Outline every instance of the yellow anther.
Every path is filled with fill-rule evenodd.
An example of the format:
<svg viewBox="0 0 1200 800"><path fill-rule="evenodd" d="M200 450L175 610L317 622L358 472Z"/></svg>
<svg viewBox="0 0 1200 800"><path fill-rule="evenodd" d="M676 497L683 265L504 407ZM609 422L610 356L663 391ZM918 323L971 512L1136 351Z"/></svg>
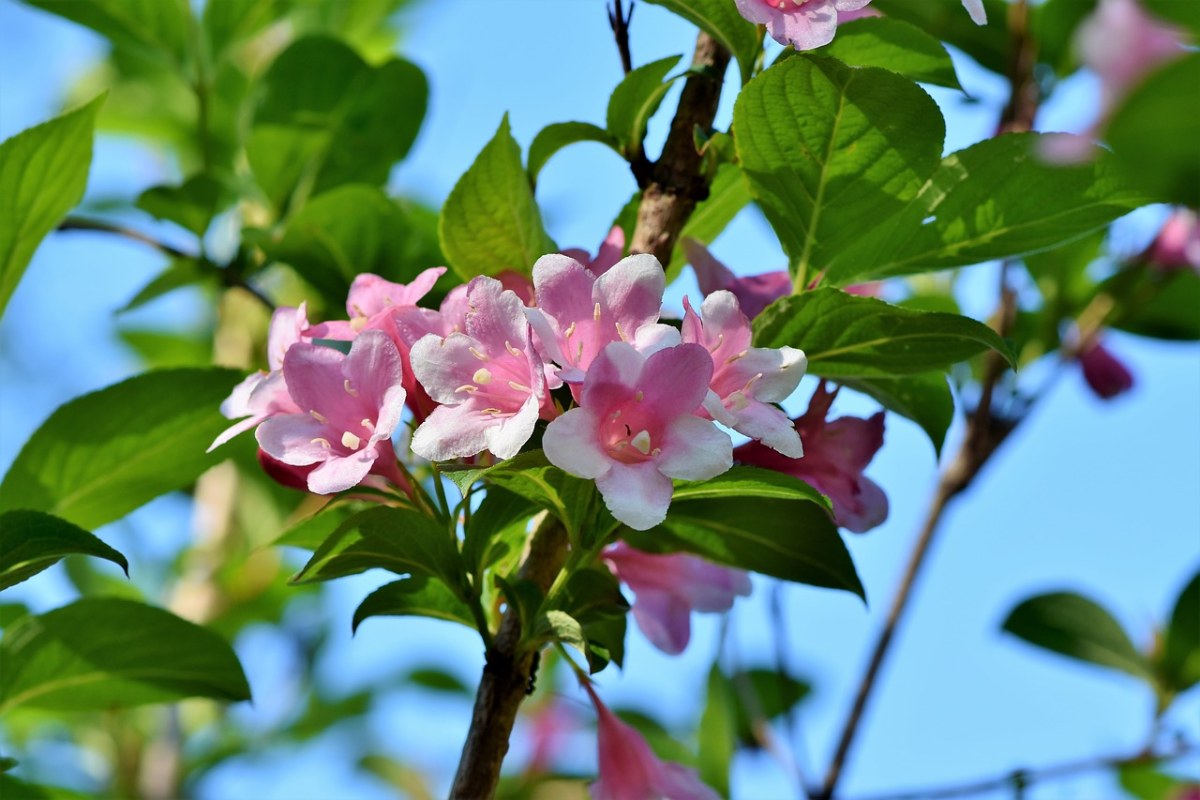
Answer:
<svg viewBox="0 0 1200 800"><path fill-rule="evenodd" d="M458 387L454 390L456 394L457 393L464 392L469 393L473 393L478 391L478 386L471 384L466 384Z"/></svg>
<svg viewBox="0 0 1200 800"><path fill-rule="evenodd" d="M601 318L602 313L601 309L601 305L597 302L594 306L594 321L599 322Z"/></svg>
<svg viewBox="0 0 1200 800"><path fill-rule="evenodd" d="M513 380L508 380L508 386L516 391L528 393L532 391L530 387Z"/></svg>
<svg viewBox="0 0 1200 800"><path fill-rule="evenodd" d="M485 361L489 360L487 355L481 352L477 349L473 347L469 347L468 349L471 354L477 359L481 361Z"/></svg>
<svg viewBox="0 0 1200 800"><path fill-rule="evenodd" d="M327 449L331 449L332 445L328 440L322 437L317 437L310 440L310 443L320 444L323 448Z"/></svg>
<svg viewBox="0 0 1200 800"><path fill-rule="evenodd" d="M635 401L639 402L643 401L644 397L644 393L642 390L638 390L635 394Z"/></svg>
<svg viewBox="0 0 1200 800"><path fill-rule="evenodd" d="M492 380L492 376L489 370L485 368L480 368L473 374L472 378L473 382L481 386L489 384Z"/></svg>
<svg viewBox="0 0 1200 800"><path fill-rule="evenodd" d="M504 343L506 349L509 354L518 357L522 357L523 355L522 351L519 350L510 344L510 342L506 340Z"/></svg>
<svg viewBox="0 0 1200 800"><path fill-rule="evenodd" d="M360 425L369 431L374 432L375 430L375 425L369 418L365 418L360 421Z"/></svg>
<svg viewBox="0 0 1200 800"><path fill-rule="evenodd" d="M576 330L576 322L573 321L565 330L563 334L565 338L569 338L573 335Z"/></svg>
<svg viewBox="0 0 1200 800"><path fill-rule="evenodd" d="M650 451L651 441L650 436L647 430L642 430L630 440L630 444L641 453L644 455L648 455Z"/></svg>
<svg viewBox="0 0 1200 800"><path fill-rule="evenodd" d="M352 450L358 449L361 445L361 439L356 435L348 431L342 433L341 442L342 445Z"/></svg>
<svg viewBox="0 0 1200 800"><path fill-rule="evenodd" d="M344 379L343 387L345 391L353 397L359 397L359 392L352 385L349 379Z"/></svg>

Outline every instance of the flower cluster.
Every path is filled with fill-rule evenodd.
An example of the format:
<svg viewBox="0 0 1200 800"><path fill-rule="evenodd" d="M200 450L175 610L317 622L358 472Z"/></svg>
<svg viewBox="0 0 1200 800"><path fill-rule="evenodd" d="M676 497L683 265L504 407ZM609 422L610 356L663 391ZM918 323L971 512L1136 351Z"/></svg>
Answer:
<svg viewBox="0 0 1200 800"><path fill-rule="evenodd" d="M878 12L868 7L872 0L735 0L738 11L746 19L756 24L765 25L768 33L779 43L800 50L811 50L829 44L834 38L838 24L866 16L879 16ZM982 0L963 0L963 5L978 26L988 22Z"/></svg>
<svg viewBox="0 0 1200 800"><path fill-rule="evenodd" d="M403 488L391 442L406 403L418 425L410 443L416 455L435 461L476 457L512 458L527 444L539 419L549 421L542 444L549 461L572 475L594 480L613 517L632 528L646 530L665 520L675 479L704 480L728 470L733 462L733 440L714 420L792 459L804 454L799 433L776 406L794 391L807 365L802 351L751 347L750 324L735 295L723 290L708 295L698 313L689 306L681 330L658 321L666 278L659 262L647 254L613 261L622 244L614 232L588 266L565 254L544 255L532 268L532 283L480 276L450 292L437 310L417 306L445 270L429 269L407 286L364 274L355 280L346 303L349 319L310 325L303 307L277 311L270 330L270 372L247 377L222 408L228 417L246 417L221 435L213 446L256 425L259 445L269 458L299 470L308 490L319 493L341 492L375 474ZM331 341L348 343L348 354L330 346Z"/></svg>

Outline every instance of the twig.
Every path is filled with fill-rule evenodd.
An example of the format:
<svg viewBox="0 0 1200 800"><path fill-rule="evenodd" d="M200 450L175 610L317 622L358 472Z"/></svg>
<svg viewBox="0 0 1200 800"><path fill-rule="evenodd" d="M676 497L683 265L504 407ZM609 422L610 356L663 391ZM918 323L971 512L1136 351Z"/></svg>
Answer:
<svg viewBox="0 0 1200 800"><path fill-rule="evenodd" d="M613 5L607 9L609 25L613 32L624 72L628 75L632 70L632 60L629 36L631 19L635 8L633 0L630 0L628 12L624 12L622 0L614 0Z"/></svg>
<svg viewBox="0 0 1200 800"><path fill-rule="evenodd" d="M250 284L234 270L220 267L196 254L187 252L152 237L140 231L114 223L77 217L69 217L59 224L57 230L61 232L83 231L109 233L142 243L174 259L187 259L196 261L202 268L207 268L228 288L239 288L251 295L269 311L274 311L275 305L272 300L255 287Z"/></svg>
<svg viewBox="0 0 1200 800"><path fill-rule="evenodd" d="M1024 787L1036 782L1059 779L1086 772L1144 765L1149 766L1171 760L1200 751L1200 745L1192 743L1181 743L1173 749L1157 753L1139 753L1084 759L1028 770L1020 769L1001 775L968 783L868 796L860 800L942 800L972 795L1017 786Z"/></svg>
<svg viewBox="0 0 1200 800"><path fill-rule="evenodd" d="M711 129L721 94L724 75L731 56L715 39L702 32L697 39L691 74L683 88L678 108L660 158L653 164L643 161L633 163L634 174L644 191L631 244L631 252L654 254L662 264L668 263L678 236L699 201L708 196L709 184L701 169L702 159L695 146L694 131L697 127L706 131Z"/></svg>

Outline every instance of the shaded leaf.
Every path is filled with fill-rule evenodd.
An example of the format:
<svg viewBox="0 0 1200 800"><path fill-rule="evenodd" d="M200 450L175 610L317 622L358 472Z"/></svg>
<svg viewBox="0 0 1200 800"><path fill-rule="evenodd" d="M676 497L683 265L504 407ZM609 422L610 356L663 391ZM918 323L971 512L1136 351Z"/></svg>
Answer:
<svg viewBox="0 0 1200 800"><path fill-rule="evenodd" d="M135 200L135 206L156 218L173 222L198 236L203 236L217 212L221 210L230 193L220 181L206 173L199 173L192 176L179 186L165 185L156 186L146 190Z"/></svg>
<svg viewBox="0 0 1200 800"><path fill-rule="evenodd" d="M187 286L206 285L215 288L218 284L218 276L213 267L194 258L173 258L168 266L138 291L117 313L122 313L134 310L158 298L176 290Z"/></svg>
<svg viewBox="0 0 1200 800"><path fill-rule="evenodd" d="M71 401L57 409L25 444L0 485L0 511L19 508L44 511L86 528L94 528L121 517L156 496L185 486L223 458L222 452L205 453L205 449L229 423L217 410L242 375L238 371L215 368L187 368L151 371Z"/></svg>
<svg viewBox="0 0 1200 800"><path fill-rule="evenodd" d="M28 4L50 12L91 29L110 40L115 47L135 51L141 56L161 61L181 72L193 59L189 42L190 8L187 0L90 0L86 2L62 2L58 0L23 0Z"/></svg>
<svg viewBox="0 0 1200 800"><path fill-rule="evenodd" d="M722 797L730 797L729 782L729 771L736 749L736 701L730 681L721 673L718 665L714 663L709 673L707 684L706 699L699 726L699 743L698 766L700 779L715 790Z"/></svg>
<svg viewBox="0 0 1200 800"><path fill-rule="evenodd" d="M594 142L602 144L620 153L620 146L615 137L606 130L590 123L580 122L562 122L549 125L542 129L535 137L529 148L527 169L530 180L535 184L542 168L558 151L572 144L583 142Z"/></svg>
<svg viewBox="0 0 1200 800"><path fill-rule="evenodd" d="M877 401L886 409L899 414L917 423L928 436L935 449L935 453L940 454L946 433L953 419L954 401L946 376L940 372L931 372L885 378L877 377L851 378L843 379L843 385L868 395Z"/></svg>
<svg viewBox="0 0 1200 800"><path fill-rule="evenodd" d="M1200 682L1200 571L1192 577L1177 599L1166 632L1162 660L1162 668L1166 682L1172 691L1180 693Z"/></svg>
<svg viewBox="0 0 1200 800"><path fill-rule="evenodd" d="M607 108L606 125L608 132L617 142L620 150L627 158L632 158L641 152L642 144L650 118L655 114L672 83L665 78L678 63L681 57L677 55L658 60L638 67L627 74L613 91Z"/></svg>
<svg viewBox="0 0 1200 800"><path fill-rule="evenodd" d="M371 593L357 608L353 616L352 630L356 631L365 619L378 616L421 616L457 622L475 630L475 622L470 609L447 585L438 579L422 575L388 583Z"/></svg>
<svg viewBox="0 0 1200 800"><path fill-rule="evenodd" d="M110 547L94 535L62 519L36 511L19 510L0 513L0 590L10 587L48 568L67 555L76 554L88 555L108 560L120 566L128 576L128 562L121 553Z"/></svg>
<svg viewBox="0 0 1200 800"><path fill-rule="evenodd" d="M0 643L0 713L19 706L65 711L104 710L199 697L228 701L249 700L251 694L240 664L230 645L217 634L165 611L133 601L113 598L87 598L36 617L25 617L6 631Z"/></svg>
<svg viewBox="0 0 1200 800"><path fill-rule="evenodd" d="M953 63L944 46L935 38L916 26L896 19L880 18L864 18L838 26L837 35L831 43L817 52L832 56L851 66L878 67L892 71L914 80L957 89L961 88Z"/></svg>
<svg viewBox="0 0 1200 800"><path fill-rule="evenodd" d="M1145 658L1137 651L1124 630L1111 614L1093 601L1074 593L1060 592L1030 597L1012 610L1003 625L1004 630L1038 647L1078 660L1122 671L1144 680L1152 680L1150 668Z"/></svg>
<svg viewBox="0 0 1200 800"><path fill-rule="evenodd" d="M734 5L724 0L646 0L653 4L662 6L690 21L715 39L734 56L739 66L742 83L749 81L762 50L761 36L754 24L749 22L738 13Z"/></svg>

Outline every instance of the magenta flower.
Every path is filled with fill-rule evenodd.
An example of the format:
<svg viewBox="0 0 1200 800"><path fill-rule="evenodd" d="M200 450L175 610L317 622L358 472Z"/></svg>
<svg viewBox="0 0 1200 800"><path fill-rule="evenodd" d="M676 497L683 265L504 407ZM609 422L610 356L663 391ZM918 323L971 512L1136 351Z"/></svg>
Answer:
<svg viewBox="0 0 1200 800"><path fill-rule="evenodd" d="M412 364L417 379L438 405L415 432L410 446L419 456L436 461L472 456L489 449L498 459L512 458L530 437L539 415L552 416L553 412L541 359L531 346L528 324L520 298L494 278L479 276L468 283L464 332L455 332L443 337L429 334L412 347Z"/></svg>
<svg viewBox="0 0 1200 800"><path fill-rule="evenodd" d="M1168 272L1189 267L1200 272L1200 219L1195 211L1188 209L1177 209L1167 220L1141 259L1154 265L1164 272Z"/></svg>
<svg viewBox="0 0 1200 800"><path fill-rule="evenodd" d="M390 437L399 423L405 394L402 384L402 362L393 341L383 332L370 330L357 336L348 356L332 348L301 342L289 348L282 369L291 396L301 413L272 416L261 424L256 434L260 447L271 457L291 466L319 465L306 477L309 490L320 495L341 492L360 483L380 458L394 458ZM380 467L388 473L387 463Z"/></svg>
<svg viewBox="0 0 1200 800"><path fill-rule="evenodd" d="M792 280L786 271L780 270L742 278L738 277L721 262L714 257L703 244L694 239L686 238L681 242L684 252L696 273L699 287L703 294L708 295L721 290L728 290L737 297L742 311L746 316L752 319L778 298L792 294Z"/></svg>
<svg viewBox="0 0 1200 800"><path fill-rule="evenodd" d="M756 442L751 442L736 449L734 455L738 462L786 473L809 483L831 499L837 524L851 531L861 533L880 525L888 516L888 500L882 489L862 474L883 443L884 413L880 412L867 419L843 417L827 423L826 417L837 391L829 392L823 382L815 392L804 415L795 420L795 427L804 444L805 456L800 459L788 458Z"/></svg>
<svg viewBox="0 0 1200 800"><path fill-rule="evenodd" d="M666 277L659 262L652 255L635 255L623 259L599 277L567 255L551 254L539 259L532 268L538 308L530 310L528 315L539 351L545 359L559 365L558 375L565 381L576 384L581 381L590 364L609 342L624 341L647 351L678 343L678 332L669 326L658 323Z"/></svg>
<svg viewBox="0 0 1200 800"><path fill-rule="evenodd" d="M807 365L803 351L786 346L776 349L751 347L751 322L740 310L737 298L727 290L711 293L703 302L700 315L696 314L685 296L682 341L702 345L711 355L714 366L709 392L704 403L704 410L719 422L792 458L800 458L804 452L800 438L786 414L773 404L785 400L797 387Z"/></svg>
<svg viewBox="0 0 1200 800"><path fill-rule="evenodd" d="M649 641L661 650L672 655L682 653L690 638L690 616L692 611L721 612L729 610L738 596L749 596L752 587L749 577L744 571L722 567L695 556L684 554L649 554L619 542L604 551L603 558L614 574L636 594L632 612L637 624Z"/></svg>
<svg viewBox="0 0 1200 800"><path fill-rule="evenodd" d="M585 267L596 276L602 275L618 263L623 256L626 242L624 230L619 226L614 226L601 244L594 258L587 251L580 248L568 248L561 253L573 259Z"/></svg>
<svg viewBox="0 0 1200 800"><path fill-rule="evenodd" d="M839 12L857 11L868 5L872 0L735 0L738 11L746 19L756 24L765 24L769 34L780 44L790 45L798 50L811 50L827 44L834 38Z"/></svg>
<svg viewBox="0 0 1200 800"><path fill-rule="evenodd" d="M543 438L543 449L550 462L576 477L594 479L608 509L617 520L639 531L648 529L664 521L673 491L672 479L705 480L727 471L731 465L732 444L730 438L709 421L694 415L706 396L713 368L712 359L702 346L685 343L657 351L648 357L623 341L608 344L588 367L578 406L550 423Z"/></svg>
<svg viewBox="0 0 1200 800"><path fill-rule="evenodd" d="M1116 397L1130 390L1134 385L1134 376L1126 366L1110 351L1098 341L1094 341L1090 346L1079 355L1079 360L1085 380L1094 393L1101 399L1108 400Z"/></svg>
<svg viewBox="0 0 1200 800"><path fill-rule="evenodd" d="M303 303L297 308L281 307L273 313L268 332L268 364L271 372L258 371L248 376L233 389L230 396L220 405L221 414L230 419L242 419L222 432L208 448L208 453L238 435L255 427L273 415L301 413L292 400L282 373L284 358L291 346L311 334L306 315L306 307Z"/></svg>
<svg viewBox="0 0 1200 800"><path fill-rule="evenodd" d="M719 795L700 780L695 770L672 762L665 762L658 758L639 732L616 717L601 701L587 680L580 678L597 712L598 766L599 779L591 785L590 790L594 800L719 800Z"/></svg>

